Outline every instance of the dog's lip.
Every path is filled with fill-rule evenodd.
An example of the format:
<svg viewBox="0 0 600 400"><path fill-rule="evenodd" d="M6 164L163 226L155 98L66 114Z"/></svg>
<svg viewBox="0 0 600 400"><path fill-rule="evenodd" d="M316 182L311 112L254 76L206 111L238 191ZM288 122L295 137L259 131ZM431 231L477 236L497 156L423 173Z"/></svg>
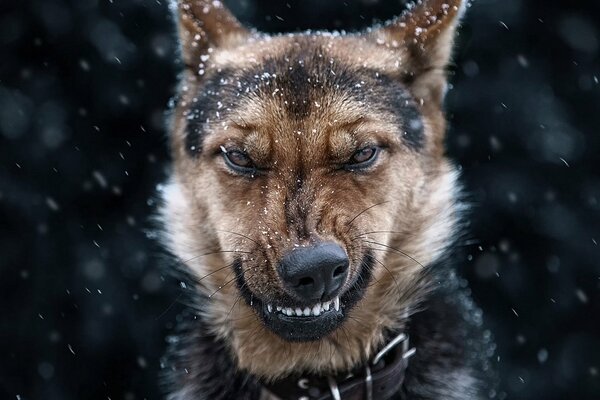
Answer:
<svg viewBox="0 0 600 400"><path fill-rule="evenodd" d="M313 305L303 306L299 305L290 307L275 305L271 303L263 303L263 312L280 316L286 316L292 318L305 319L309 317L318 317L324 314L332 312L340 311L340 297L338 296L328 301L314 303Z"/></svg>

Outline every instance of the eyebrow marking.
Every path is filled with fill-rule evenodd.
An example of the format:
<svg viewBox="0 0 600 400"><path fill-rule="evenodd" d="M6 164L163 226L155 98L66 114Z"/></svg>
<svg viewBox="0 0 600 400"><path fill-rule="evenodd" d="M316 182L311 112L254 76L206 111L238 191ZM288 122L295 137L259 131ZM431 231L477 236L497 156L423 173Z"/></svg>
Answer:
<svg viewBox="0 0 600 400"><path fill-rule="evenodd" d="M337 60L331 65L331 58L326 56L326 50L307 43L292 47L283 53L268 58L261 63L247 69L239 68L223 68L204 76L192 107L186 111L187 124L185 142L186 149L190 156L197 157L202 151L204 138L215 124L230 116L232 111L241 103L251 101L272 100L275 89L288 118L296 121L309 117L314 110L322 109L322 99L326 100L328 96L343 96L363 102L367 114L369 110L390 114L402 137L403 142L411 149L418 151L424 147L425 138L422 115L417 103L400 78L371 68L356 67ZM227 121L240 130L246 131L257 129L255 125L247 123L241 115L234 115ZM369 119L364 113L354 120L341 123L340 129L352 129ZM335 75L329 73L335 64Z"/></svg>

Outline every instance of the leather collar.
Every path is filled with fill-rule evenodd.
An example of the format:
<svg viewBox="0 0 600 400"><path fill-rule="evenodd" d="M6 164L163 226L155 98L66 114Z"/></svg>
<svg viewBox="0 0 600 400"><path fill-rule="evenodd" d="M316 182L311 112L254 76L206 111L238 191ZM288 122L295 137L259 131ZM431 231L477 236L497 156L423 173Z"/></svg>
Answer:
<svg viewBox="0 0 600 400"><path fill-rule="evenodd" d="M410 348L408 335L402 333L394 338L365 365L345 375L331 376L326 377L313 375L293 375L275 382L262 385L261 399L277 399L286 400L290 399L309 400L387 400L399 393L404 380L409 358L416 352L415 348Z"/></svg>

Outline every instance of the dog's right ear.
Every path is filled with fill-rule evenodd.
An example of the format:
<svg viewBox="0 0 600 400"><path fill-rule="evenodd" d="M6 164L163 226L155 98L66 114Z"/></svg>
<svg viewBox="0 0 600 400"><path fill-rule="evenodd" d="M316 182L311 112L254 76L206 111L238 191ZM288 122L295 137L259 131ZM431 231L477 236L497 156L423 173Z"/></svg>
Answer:
<svg viewBox="0 0 600 400"><path fill-rule="evenodd" d="M220 0L172 0L178 20L178 31L183 60L186 66L196 71L201 69L200 65L213 49L238 43L250 34Z"/></svg>
<svg viewBox="0 0 600 400"><path fill-rule="evenodd" d="M445 70L450 58L457 26L467 6L467 0L414 0L406 11L399 17L389 22L383 27L369 31L370 37L380 45L396 50L398 59L404 69L402 78L417 98L437 104L441 103L445 92L446 82Z"/></svg>

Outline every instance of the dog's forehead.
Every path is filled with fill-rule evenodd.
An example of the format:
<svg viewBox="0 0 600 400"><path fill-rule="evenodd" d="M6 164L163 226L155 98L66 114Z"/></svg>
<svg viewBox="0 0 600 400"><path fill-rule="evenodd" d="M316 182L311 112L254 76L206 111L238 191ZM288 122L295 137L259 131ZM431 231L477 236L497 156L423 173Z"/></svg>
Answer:
<svg viewBox="0 0 600 400"><path fill-rule="evenodd" d="M289 119L303 120L313 114L324 114L340 119L357 118L352 116L367 99L368 92L376 91L377 82L384 79L377 68L363 60L357 47L352 53L343 50L342 41L336 36L288 35L269 39L265 38L233 50L237 56L231 58L231 51L224 50L222 57L217 53L215 66L218 71L225 71L240 92L240 96L246 100L261 104L263 111L281 111ZM346 109L350 115L344 116Z"/></svg>
<svg viewBox="0 0 600 400"><path fill-rule="evenodd" d="M308 58L314 55L329 57L355 65L361 65L388 71L401 68L402 56L398 57L398 50L391 51L385 47L373 46L373 42L362 35L356 34L341 34L325 31L292 33L276 35L270 35L260 34L251 36L245 41L232 48L225 48L215 49L213 60L215 65L242 68L252 65L259 65L270 59L282 57L295 58L303 57Z"/></svg>
<svg viewBox="0 0 600 400"><path fill-rule="evenodd" d="M208 57L213 59L201 73L200 81L188 114L187 140L189 149L201 150L205 135L224 134L229 124L290 136L296 134L298 140L317 141L360 120L378 121L393 133L399 135L413 148L419 148L423 141L423 127L416 102L394 73L386 67L385 57L370 57L367 50L373 46L365 46L365 51L361 51L362 40L323 34L319 35L293 35L256 39L234 50L218 50Z"/></svg>

